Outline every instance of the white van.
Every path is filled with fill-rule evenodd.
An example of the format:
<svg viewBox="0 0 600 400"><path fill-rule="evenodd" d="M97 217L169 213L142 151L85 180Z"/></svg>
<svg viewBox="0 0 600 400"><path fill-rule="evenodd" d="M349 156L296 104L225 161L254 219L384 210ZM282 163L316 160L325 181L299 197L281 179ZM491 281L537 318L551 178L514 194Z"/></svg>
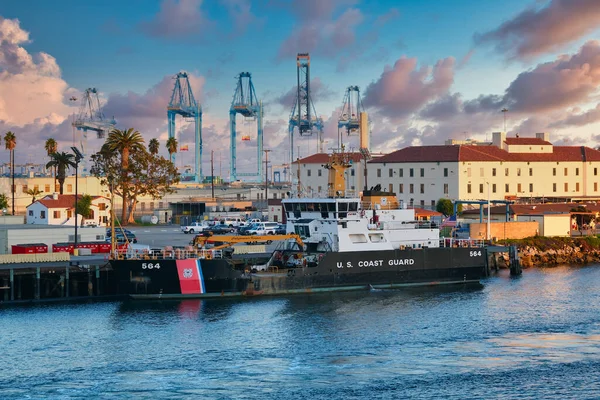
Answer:
<svg viewBox="0 0 600 400"><path fill-rule="evenodd" d="M253 228L248 231L248 234L253 235L260 235L275 234L275 231L278 225L278 223L274 222L259 222L255 224Z"/></svg>
<svg viewBox="0 0 600 400"><path fill-rule="evenodd" d="M245 221L245 219L241 218L236 218L230 217L223 220L221 220L221 224L225 225L229 227L238 227L244 225Z"/></svg>

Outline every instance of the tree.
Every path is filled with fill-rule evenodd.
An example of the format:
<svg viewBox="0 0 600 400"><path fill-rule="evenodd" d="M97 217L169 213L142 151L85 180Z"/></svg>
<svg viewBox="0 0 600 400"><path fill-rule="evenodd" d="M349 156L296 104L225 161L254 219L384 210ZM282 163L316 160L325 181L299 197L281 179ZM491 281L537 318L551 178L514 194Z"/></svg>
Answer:
<svg viewBox="0 0 600 400"><path fill-rule="evenodd" d="M147 152L144 146L144 140L139 132L130 127L128 130L122 130L114 129L110 132L105 144L106 146L105 152L118 152L120 156L120 165L121 169L119 172L120 177L121 195L123 202L121 221L125 221L127 212L126 208L129 185L129 175L128 171L130 158L130 154L137 155Z"/></svg>
<svg viewBox="0 0 600 400"><path fill-rule="evenodd" d="M51 155L51 161L46 164L46 168L55 167L57 172L56 176L59 184L59 192L62 196L63 193L64 183L66 179L66 171L71 167L75 168L76 164L74 160L75 156L72 154L64 152L56 152Z"/></svg>
<svg viewBox="0 0 600 400"><path fill-rule="evenodd" d="M31 196L32 196L32 202L33 204L36 200L36 197L43 193L44 192L40 191L37 187L33 187L35 188L29 189L25 193Z"/></svg>
<svg viewBox="0 0 600 400"><path fill-rule="evenodd" d="M57 152L57 143L55 139L51 138L50 138L46 140L45 145L45 150L47 151L47 155L51 158L52 154ZM54 171L55 185L56 183L56 167L54 167Z"/></svg>
<svg viewBox="0 0 600 400"><path fill-rule="evenodd" d="M440 212L446 216L450 216L454 214L454 208L453 203L450 199L444 198L440 198L437 203L436 206L436 211ZM457 210L458 214L462 213L462 204L458 204Z"/></svg>
<svg viewBox="0 0 600 400"><path fill-rule="evenodd" d="M15 187L14 180L15 176L14 165L14 150L16 146L16 137L13 132L9 131L5 134L4 138L6 149L10 151L10 159L11 177L12 185L11 183L12 201L12 215L16 214L15 213Z"/></svg>
<svg viewBox="0 0 600 400"><path fill-rule="evenodd" d="M160 145L158 140L155 138L154 138L150 140L148 146L148 151L151 152L149 153L154 155L158 154Z"/></svg>
<svg viewBox="0 0 600 400"><path fill-rule="evenodd" d="M169 159L173 160L173 154L177 153L178 145L178 141L173 137L172 137L168 139L166 143L166 147L168 151L169 155Z"/></svg>
<svg viewBox="0 0 600 400"><path fill-rule="evenodd" d="M81 215L85 218L89 218L89 217L91 213L91 208L92 198L89 194L85 194L81 196L81 197L77 202L76 209L77 207L77 215Z"/></svg>
<svg viewBox="0 0 600 400"><path fill-rule="evenodd" d="M8 208L9 203L8 202L8 198L4 193L0 194L0 210L4 210Z"/></svg>

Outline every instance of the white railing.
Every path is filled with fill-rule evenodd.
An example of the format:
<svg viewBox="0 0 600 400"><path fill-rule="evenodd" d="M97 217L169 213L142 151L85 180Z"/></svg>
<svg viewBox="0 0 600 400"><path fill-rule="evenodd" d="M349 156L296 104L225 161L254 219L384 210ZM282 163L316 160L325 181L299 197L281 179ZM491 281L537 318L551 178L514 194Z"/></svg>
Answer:
<svg viewBox="0 0 600 400"><path fill-rule="evenodd" d="M440 247L486 247L486 241L479 239L467 239L445 238L440 238Z"/></svg>
<svg viewBox="0 0 600 400"><path fill-rule="evenodd" d="M122 250L116 250L116 258L121 259L144 259L148 260L171 259L218 259L223 258L223 250L200 249L196 250L191 249L179 249L165 248L161 250L154 250L150 251L146 249L140 251Z"/></svg>

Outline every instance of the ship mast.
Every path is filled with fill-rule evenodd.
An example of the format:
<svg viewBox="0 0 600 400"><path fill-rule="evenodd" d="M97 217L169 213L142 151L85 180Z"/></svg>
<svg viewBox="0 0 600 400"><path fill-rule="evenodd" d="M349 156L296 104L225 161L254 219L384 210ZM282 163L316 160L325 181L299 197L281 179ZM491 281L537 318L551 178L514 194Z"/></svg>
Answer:
<svg viewBox="0 0 600 400"><path fill-rule="evenodd" d="M345 197L346 193L346 185L345 170L349 168L352 164L350 154L344 151L344 147L342 144L340 152L331 154L328 163L323 166L329 170L328 177L328 197L332 198L341 197Z"/></svg>

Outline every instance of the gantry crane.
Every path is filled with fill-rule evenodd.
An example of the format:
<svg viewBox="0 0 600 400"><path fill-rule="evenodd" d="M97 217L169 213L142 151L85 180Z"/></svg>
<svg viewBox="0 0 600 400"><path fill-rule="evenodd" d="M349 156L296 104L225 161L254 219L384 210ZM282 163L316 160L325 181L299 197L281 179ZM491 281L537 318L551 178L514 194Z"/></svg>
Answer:
<svg viewBox="0 0 600 400"><path fill-rule="evenodd" d="M342 148L343 140L342 135L345 131L348 136L355 135L360 135L360 144L359 149L369 149L369 119L362 102L360 95L360 89L356 86L348 86L342 105L342 111L338 119L338 148Z"/></svg>
<svg viewBox="0 0 600 400"><path fill-rule="evenodd" d="M105 138L106 134L115 128L116 122L114 119L107 119L102 110L97 88L89 88L84 91L79 111L77 116L71 125L78 130L83 131L82 137L80 141L80 151L85 157L87 153L87 131L94 131L99 139ZM87 171L85 158L82 162L82 175L85 175ZM72 102L76 100L76 97L71 97Z"/></svg>
<svg viewBox="0 0 600 400"><path fill-rule="evenodd" d="M193 118L195 125L195 182L202 182L202 108L196 101L189 81L187 72L181 71L174 77L175 83L171 98L167 108L168 122L168 137L171 138L175 137L176 128L175 123L175 117L178 114L185 118ZM175 152L171 156L171 161L175 164Z"/></svg>
<svg viewBox="0 0 600 400"><path fill-rule="evenodd" d="M259 181L263 178L262 171L263 137L263 112L262 103L257 98L251 77L251 73L247 72L242 72L236 77L237 84L229 112L230 118L230 160L231 166L230 171L231 181L236 181L238 176L258 177ZM244 118L256 120L257 124L257 173L237 173L237 154L236 156L237 145L236 118L237 114L241 114ZM242 140L247 140L243 136Z"/></svg>
<svg viewBox="0 0 600 400"><path fill-rule="evenodd" d="M310 57L308 53L298 53L297 58L297 97L291 112L289 122L289 130L291 154L290 155L290 162L294 162L294 145L293 140L294 128L298 127L298 133L302 136L310 136L316 131L318 134L319 152L323 151L322 147L323 143L323 119L318 117L311 97L310 84Z"/></svg>

